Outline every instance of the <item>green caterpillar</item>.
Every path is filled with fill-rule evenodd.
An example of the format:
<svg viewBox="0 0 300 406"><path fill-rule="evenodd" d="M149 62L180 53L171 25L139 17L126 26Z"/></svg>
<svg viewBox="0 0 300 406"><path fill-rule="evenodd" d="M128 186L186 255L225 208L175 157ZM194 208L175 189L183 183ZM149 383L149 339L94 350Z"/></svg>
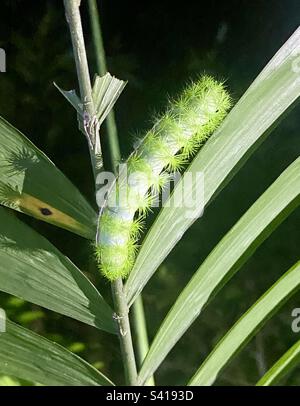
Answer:
<svg viewBox="0 0 300 406"><path fill-rule="evenodd" d="M178 100L171 102L165 114L159 117L151 130L147 132L140 144L127 161L127 177L119 176L108 196L100 217L96 251L101 273L111 281L120 277L125 278L130 271L133 265L137 248L138 239L143 226L143 220L155 197L168 180L171 172L181 169L188 160L217 127L223 119L231 105L231 100L223 85L208 76L204 76L198 81L188 86Z"/></svg>

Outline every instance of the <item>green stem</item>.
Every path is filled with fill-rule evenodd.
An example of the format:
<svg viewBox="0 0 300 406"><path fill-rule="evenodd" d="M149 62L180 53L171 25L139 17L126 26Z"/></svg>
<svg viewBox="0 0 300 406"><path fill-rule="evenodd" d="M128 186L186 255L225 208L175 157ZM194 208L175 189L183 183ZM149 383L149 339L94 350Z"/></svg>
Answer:
<svg viewBox="0 0 300 406"><path fill-rule="evenodd" d="M92 91L87 58L79 8L81 0L64 0L65 11L68 24L69 24L76 66L81 98L85 110L89 117L93 117L95 112L92 96ZM119 329L119 337L126 380L126 383L130 385L136 385L136 379L137 375L135 357L132 342L127 304L123 289L123 284L121 278L112 284L112 291L115 308L115 316ZM94 174L97 173L96 162L96 158L95 154L100 151L95 151L90 141L90 152L93 166ZM97 134L89 134L92 135L97 136Z"/></svg>
<svg viewBox="0 0 300 406"><path fill-rule="evenodd" d="M88 0L89 12L91 24L92 32L93 43L95 51L96 62L97 72L102 76L107 72L107 68L106 59L103 41L99 15L97 4L96 0ZM120 149L115 119L113 109L107 117L105 121L106 130L108 135L108 141L110 154L111 164L115 173L120 160Z"/></svg>
<svg viewBox="0 0 300 406"><path fill-rule="evenodd" d="M92 96L92 89L85 46L79 8L81 0L64 0L65 11L67 22L69 26L75 62L80 93L80 95L84 110L90 118L94 117L95 111ZM97 169L97 161L93 147L95 143L95 137L97 137L96 133L90 134L88 143L94 177L96 181ZM96 152L101 155L101 150Z"/></svg>
<svg viewBox="0 0 300 406"><path fill-rule="evenodd" d="M97 69L98 73L102 76L107 72L106 58L102 36L102 32L100 22L99 14L96 0L88 0L89 12L90 19L93 39L93 44L95 49L95 53Z"/></svg>
<svg viewBox="0 0 300 406"><path fill-rule="evenodd" d="M112 283L112 293L116 312L115 317L118 324L118 329L123 362L126 382L126 384L131 385L137 385L137 372L136 367L135 356L132 343L132 339L130 325L128 314L129 311L123 289L123 284L121 278Z"/></svg>
<svg viewBox="0 0 300 406"><path fill-rule="evenodd" d="M137 337L137 355L138 365L140 368L145 357L149 350L149 342L148 338L146 321L142 296L140 294L135 301L132 307L133 324L134 324ZM155 384L154 378L152 375L146 383L147 386L154 386Z"/></svg>
<svg viewBox="0 0 300 406"><path fill-rule="evenodd" d="M93 115L94 111L92 96L92 90L90 78L87 58L80 15L79 8L80 1L76 0L64 0L65 9L67 22L68 22L71 36L74 57L76 65L78 81L79 85L81 98L87 112Z"/></svg>
<svg viewBox="0 0 300 406"><path fill-rule="evenodd" d="M97 72L102 76L107 72L106 56L103 42L101 26L99 13L96 0L88 0L89 12L91 24L93 43L95 52ZM133 313L133 317L132 321L134 328L137 344L137 354L140 366L149 349L149 344L148 340L146 323L142 298L141 296L137 298L132 307ZM121 156L116 124L113 109L105 121L108 136L109 148L112 166L115 173ZM154 378L150 378L148 382L149 385L154 385Z"/></svg>

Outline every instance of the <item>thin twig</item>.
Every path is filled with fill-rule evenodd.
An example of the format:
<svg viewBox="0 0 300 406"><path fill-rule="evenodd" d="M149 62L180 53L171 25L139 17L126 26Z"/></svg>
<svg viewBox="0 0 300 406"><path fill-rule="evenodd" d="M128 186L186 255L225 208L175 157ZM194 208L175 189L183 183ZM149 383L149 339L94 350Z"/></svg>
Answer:
<svg viewBox="0 0 300 406"><path fill-rule="evenodd" d="M97 139L94 137L99 137L97 125L93 127L89 124L94 121L95 111L92 96L92 91L87 59L79 9L80 1L76 0L64 0L65 11L68 24L69 24L79 84L81 98L87 118L85 125L90 148L94 174L97 174L97 153L99 152L95 147L97 144ZM128 309L123 289L123 284L121 278L112 284L112 289L115 308L115 319L118 325L120 344L126 380L126 384L135 385L137 373L136 368L135 358L132 341L128 313Z"/></svg>
<svg viewBox="0 0 300 406"><path fill-rule="evenodd" d="M132 322L134 326L134 330L136 335L136 345L138 365L140 368L149 350L149 343L144 309L142 295L140 294L136 299L132 307L133 317ZM146 383L146 386L155 386L154 376L151 376Z"/></svg>
<svg viewBox="0 0 300 406"><path fill-rule="evenodd" d="M95 121L95 112L92 94L92 90L87 58L79 9L80 1L78 0L64 0L65 12L70 31L76 67L81 99L84 112L84 127L88 142L94 176L96 178L99 167L98 159L101 157L101 148L99 140L99 127L93 123L97 124Z"/></svg>
<svg viewBox="0 0 300 406"><path fill-rule="evenodd" d="M121 279L112 282L112 291L113 297L116 313L114 317L118 325L119 337L125 375L126 383L130 385L137 385L137 372L134 351L133 349L131 332L128 314L128 308L125 295L123 289L123 284Z"/></svg>
<svg viewBox="0 0 300 406"><path fill-rule="evenodd" d="M101 26L100 21L99 13L97 5L96 0L88 0L89 12L91 24L92 31L93 43L95 51L96 61L97 73L103 76L107 71L106 59L102 36ZM108 135L108 143L110 154L111 164L114 172L118 171L117 170L117 165L119 164L121 156L116 124L113 110L112 109L105 121L106 130Z"/></svg>

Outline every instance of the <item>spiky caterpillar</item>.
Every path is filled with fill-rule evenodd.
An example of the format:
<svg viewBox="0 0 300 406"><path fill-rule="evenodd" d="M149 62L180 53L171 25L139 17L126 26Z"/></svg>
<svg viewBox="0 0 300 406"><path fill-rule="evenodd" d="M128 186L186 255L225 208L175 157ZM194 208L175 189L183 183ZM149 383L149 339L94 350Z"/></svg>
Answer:
<svg viewBox="0 0 300 406"><path fill-rule="evenodd" d="M169 108L157 121L141 142L139 146L129 158L127 162L127 177L120 176L108 197L100 219L98 241L96 253L101 273L111 281L120 277L125 278L132 268L140 232L142 228L142 221L154 198L154 192L158 193L168 179L170 172L180 169L217 127L225 116L231 104L229 96L222 83L219 83L209 76L204 76L198 81L187 87L179 99L170 103Z"/></svg>

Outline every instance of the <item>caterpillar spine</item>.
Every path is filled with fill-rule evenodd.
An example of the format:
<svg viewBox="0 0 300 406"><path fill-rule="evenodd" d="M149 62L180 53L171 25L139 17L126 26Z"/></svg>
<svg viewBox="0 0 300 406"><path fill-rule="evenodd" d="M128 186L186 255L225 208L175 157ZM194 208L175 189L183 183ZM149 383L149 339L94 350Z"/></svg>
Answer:
<svg viewBox="0 0 300 406"><path fill-rule="evenodd" d="M204 76L198 81L188 86L178 100L171 102L165 114L159 117L151 130L146 135L140 144L127 161L127 177L120 176L117 180L113 189L109 194L100 219L98 242L96 249L96 253L101 273L108 279L112 281L120 277L125 278L130 271L133 265L137 248L138 239L143 226L143 220L155 196L168 180L170 172L181 169L184 165L222 121L231 105L231 100L223 85L208 76Z"/></svg>

